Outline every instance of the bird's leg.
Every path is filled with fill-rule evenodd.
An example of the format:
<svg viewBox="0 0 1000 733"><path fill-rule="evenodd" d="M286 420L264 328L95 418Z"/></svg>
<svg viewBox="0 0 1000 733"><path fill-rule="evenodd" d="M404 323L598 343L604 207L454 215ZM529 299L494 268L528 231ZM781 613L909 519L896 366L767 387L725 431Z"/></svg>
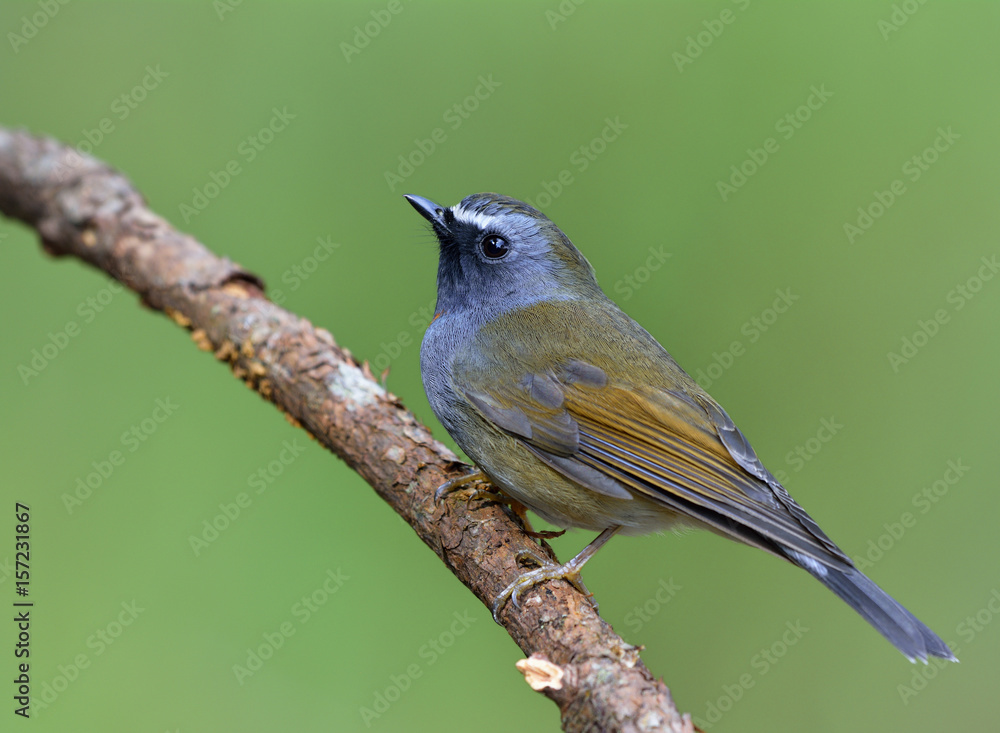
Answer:
<svg viewBox="0 0 1000 733"><path fill-rule="evenodd" d="M527 515L527 507L514 499L486 489L476 488L468 500L479 499L494 501L508 505L513 513L521 523L526 534L534 538L549 539L562 536L566 530L556 531L534 531ZM475 470L469 473L450 480L439 486L434 495L434 499L437 504L448 494L458 490L473 482L488 482L488 478L481 470Z"/></svg>
<svg viewBox="0 0 1000 733"><path fill-rule="evenodd" d="M546 563L537 569L523 574L501 592L494 601L492 608L493 617L496 622L498 614L508 598L518 607L518 595L537 584L547 580L564 579L586 595L593 598L580 578L580 572L585 563L612 537L620 530L622 526L613 526L602 531L600 535L573 558L565 564ZM596 611L598 604L592 601Z"/></svg>
<svg viewBox="0 0 1000 733"><path fill-rule="evenodd" d="M506 499L513 514L519 519L523 526L525 532L529 537L545 540L559 537L565 534L566 530L554 531L535 531L533 528L527 515L527 508L521 503L513 499Z"/></svg>

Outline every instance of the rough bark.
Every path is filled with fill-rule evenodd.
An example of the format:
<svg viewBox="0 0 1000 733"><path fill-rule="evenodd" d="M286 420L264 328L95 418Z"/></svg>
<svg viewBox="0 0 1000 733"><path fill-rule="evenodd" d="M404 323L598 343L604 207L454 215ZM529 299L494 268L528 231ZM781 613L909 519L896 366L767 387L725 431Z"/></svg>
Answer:
<svg viewBox="0 0 1000 733"><path fill-rule="evenodd" d="M326 331L268 301L261 279L208 249L152 212L128 180L115 170L56 141L0 128L0 211L36 229L46 251L55 256L74 256L100 269L140 295L142 301L190 331L195 344L227 364L237 376L360 474L486 606L524 569L516 560L517 553L538 548L503 508L492 501L464 501L461 491L436 504L432 496L439 485L468 469L373 378L367 364L361 364ZM692 731L690 717L679 714L664 683L652 677L635 648L619 638L581 593L564 581L548 581L524 594L519 609L507 602L499 620L530 660L521 663L528 679L559 706L565 731Z"/></svg>

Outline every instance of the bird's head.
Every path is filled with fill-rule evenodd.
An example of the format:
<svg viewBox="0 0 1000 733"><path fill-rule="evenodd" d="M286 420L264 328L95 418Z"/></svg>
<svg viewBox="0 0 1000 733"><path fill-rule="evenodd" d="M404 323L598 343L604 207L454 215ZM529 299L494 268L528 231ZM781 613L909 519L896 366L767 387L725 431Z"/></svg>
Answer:
<svg viewBox="0 0 1000 733"><path fill-rule="evenodd" d="M406 195L408 202L430 222L440 245L438 280L438 309L454 310L463 308L504 310L546 300L588 297L601 293L590 264L563 232L542 213L521 201L494 193L480 193L468 196L455 206L445 208L421 196Z"/></svg>

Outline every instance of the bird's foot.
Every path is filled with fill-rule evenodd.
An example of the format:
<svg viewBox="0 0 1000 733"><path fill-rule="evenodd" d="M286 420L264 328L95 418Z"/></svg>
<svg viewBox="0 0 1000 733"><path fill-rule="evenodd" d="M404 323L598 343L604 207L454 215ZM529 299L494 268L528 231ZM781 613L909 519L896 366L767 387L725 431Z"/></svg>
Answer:
<svg viewBox="0 0 1000 733"><path fill-rule="evenodd" d="M527 515L527 508L516 500L492 490L477 487L473 488L467 501L478 500L492 501L509 506L511 511L521 524L524 531L531 537L539 539L550 539L562 536L567 530L555 531L534 531ZM447 494L460 490L469 484L476 483L489 485L489 479L482 471L477 470L450 480L439 486L434 495L434 502L439 504Z"/></svg>
<svg viewBox="0 0 1000 733"><path fill-rule="evenodd" d="M445 496L461 489L471 483L488 483L488 479L482 471L476 470L447 481L436 489L434 496L435 503L440 503ZM507 500L496 492L476 487L468 499L485 499L503 503Z"/></svg>
<svg viewBox="0 0 1000 733"><path fill-rule="evenodd" d="M519 607L519 595L540 583L550 580L561 579L565 580L590 599L596 611L598 605L580 577L580 569L583 563L576 563L578 556L564 564L554 563L550 560L541 558L533 553L523 552L517 556L518 561L530 560L539 565L537 569L524 573L504 589L496 598L492 606L493 619L499 624L498 614L508 599L513 603L515 607Z"/></svg>
<svg viewBox="0 0 1000 733"><path fill-rule="evenodd" d="M568 562L560 565L547 559L542 559L533 553L518 553L518 560L531 559L541 567L523 574L504 589L496 598L492 606L493 619L498 622L498 614L509 598L515 607L519 606L518 596L532 587L547 580L564 579L589 598L596 612L598 604L583 582L580 573L584 564L621 528L616 526L606 529L592 542Z"/></svg>

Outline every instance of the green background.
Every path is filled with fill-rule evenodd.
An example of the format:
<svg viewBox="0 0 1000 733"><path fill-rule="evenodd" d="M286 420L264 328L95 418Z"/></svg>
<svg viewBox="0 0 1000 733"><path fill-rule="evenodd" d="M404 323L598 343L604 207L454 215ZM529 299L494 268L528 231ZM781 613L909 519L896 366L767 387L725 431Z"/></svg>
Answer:
<svg viewBox="0 0 1000 733"><path fill-rule="evenodd" d="M434 296L436 252L425 225L400 196L413 192L449 206L474 191L493 190L541 204L595 265L602 285L689 370L717 376L709 387L800 502L853 557L873 561L867 572L959 650L961 665L914 667L808 575L761 553L705 534L615 539L584 574L606 617L708 730L979 730L998 713L1000 578L996 524L999 281L980 259L997 257L999 4L984 2L872 3L526 3L413 2L387 3L247 2L239 4L69 2L27 39L41 3L4 1L0 12L0 122L78 144L108 119L93 153L128 174L158 213L283 291L283 305L328 329L360 358L391 367L387 385L445 440L422 394L417 346ZM31 231L0 220L0 372L3 598L13 602L13 502L32 506L33 692L61 688L30 725L35 731L555 730L559 713L514 671L520 652L487 612L358 477L249 391L181 330L86 265L45 257ZM238 681L232 668L285 623L293 632L255 674ZM197 556L189 542L243 492L251 503ZM853 242L844 230L898 178L906 190ZM770 137L778 148L725 202L718 187ZM12 728L13 623L2 631L3 729ZM72 320L80 332L34 376L20 369ZM241 171L196 215L181 209L234 159ZM115 449L125 458L79 505L65 499ZM245 142L271 121L275 107L295 116L250 161ZM903 365L888 361L940 309L947 318ZM812 86L831 95L796 128L775 126L810 100ZM340 586L305 618L297 602L321 588L331 570ZM577 531L554 543L564 558L593 535ZM625 126L610 144L592 144L610 119ZM798 298L780 315L768 312L779 289ZM163 422L152 421L158 398L177 406ZM437 127L439 141L423 159L412 155ZM914 156L929 161L916 181L903 168ZM548 201L543 194L564 171L573 179ZM953 484L943 483L950 461L969 467ZM116 627L123 605L141 609L128 626ZM316 261L317 237L340 245ZM941 128L957 136L930 153ZM121 440L136 425L144 441Z"/></svg>

